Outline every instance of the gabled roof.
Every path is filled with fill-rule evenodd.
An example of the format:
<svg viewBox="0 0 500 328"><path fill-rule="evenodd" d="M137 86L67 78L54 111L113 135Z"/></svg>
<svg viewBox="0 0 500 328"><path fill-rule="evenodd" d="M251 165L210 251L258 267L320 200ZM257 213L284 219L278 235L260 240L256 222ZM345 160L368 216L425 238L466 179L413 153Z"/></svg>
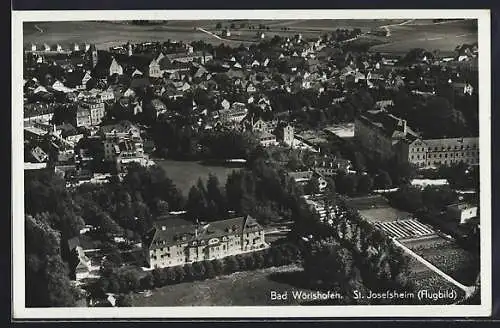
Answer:
<svg viewBox="0 0 500 328"><path fill-rule="evenodd" d="M252 217L246 216L211 222L204 226L196 225L192 223L182 224L180 221L178 225L177 222L163 228L154 227L148 234L145 239L146 243L150 249L155 249L182 243L206 240L213 238L218 238L232 234L241 234L245 231L255 231L263 229Z"/></svg>

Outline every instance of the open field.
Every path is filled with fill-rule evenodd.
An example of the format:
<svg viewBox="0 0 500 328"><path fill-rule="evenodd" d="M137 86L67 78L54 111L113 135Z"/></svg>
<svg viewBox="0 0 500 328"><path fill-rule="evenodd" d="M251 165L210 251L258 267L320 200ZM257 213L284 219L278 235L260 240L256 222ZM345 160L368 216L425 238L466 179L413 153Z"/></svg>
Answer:
<svg viewBox="0 0 500 328"><path fill-rule="evenodd" d="M413 21L404 25L391 25L386 28L390 31L390 36L385 38L386 43L373 46L370 50L379 52L403 55L413 48L423 48L430 51L439 50L442 55L446 55L451 54L457 45L465 43L472 43L477 42L477 27L475 21L459 21L440 23L433 23L428 20L423 21Z"/></svg>
<svg viewBox="0 0 500 328"><path fill-rule="evenodd" d="M479 263L478 256L461 248L454 243L450 242L450 243L438 247L419 249L414 249L414 252L421 256L444 272L451 276L458 281L466 285L473 284L478 274L478 261Z"/></svg>
<svg viewBox="0 0 500 328"><path fill-rule="evenodd" d="M384 208L375 208L371 209L359 210L360 215L365 219L370 222L388 222L411 218L411 214L407 212L401 211L391 207L386 207Z"/></svg>
<svg viewBox="0 0 500 328"><path fill-rule="evenodd" d="M140 306L244 306L298 304L297 300L289 300L285 303L284 301L271 300L269 291L274 290L280 292L288 290L307 290L293 287L283 282L279 282L269 276L278 272L294 272L302 270L299 266L292 265L276 268L276 267L252 271L235 273L231 275L216 278L194 283L184 283L167 286L154 290L152 296L146 297L141 294L137 294L133 295L133 306Z"/></svg>
<svg viewBox="0 0 500 328"><path fill-rule="evenodd" d="M239 30L240 23L257 26L263 24L270 29L264 31L267 37L272 37L276 34L286 36L302 33L304 37L316 37L323 33L340 28L360 28L363 32L380 27L390 30L390 36L378 38L385 44L372 46L371 50L386 53L404 54L411 48L420 47L431 50L438 49L444 53L452 51L457 44L473 42L477 40L477 29L473 22L469 21L450 22L435 24L428 20L411 21L402 19L398 20L362 20L358 19L324 20L307 19L309 20L238 20L220 21L223 27L230 26L233 22L238 28L233 29L231 38L239 40L222 40L208 33L195 29L199 27L213 33L218 20L182 21L167 21L163 23L154 25L133 25L120 22L86 21L58 22L29 22L24 24L24 44L35 43L63 43L84 42L95 43L98 49L105 49L128 42L165 41L169 39L189 42L199 40L217 45L223 43L236 46L240 44L242 40L248 40L247 44L257 41L256 37L257 29L250 30L246 27ZM281 31L282 27L288 27L289 31Z"/></svg>
<svg viewBox="0 0 500 328"><path fill-rule="evenodd" d="M181 191L186 196L187 196L191 187L197 184L199 177L206 183L209 173L213 174L217 176L222 187L225 186L228 174L239 168L220 166L215 166L207 165L197 162L184 161L166 160L154 160L156 164L164 169L167 175Z"/></svg>

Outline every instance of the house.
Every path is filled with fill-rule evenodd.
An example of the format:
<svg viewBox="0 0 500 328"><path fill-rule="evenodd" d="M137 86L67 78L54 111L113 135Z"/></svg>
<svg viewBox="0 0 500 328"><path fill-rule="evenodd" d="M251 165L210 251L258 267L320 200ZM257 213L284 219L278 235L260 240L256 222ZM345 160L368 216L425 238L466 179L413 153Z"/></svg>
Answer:
<svg viewBox="0 0 500 328"><path fill-rule="evenodd" d="M148 264L152 268L157 268L181 265L208 260L219 259L228 256L261 250L269 247L265 241L264 229L251 216L245 216L211 222L205 225L166 220L154 226L152 230L145 236L144 249Z"/></svg>
<svg viewBox="0 0 500 328"><path fill-rule="evenodd" d="M260 144L265 147L272 146L274 146L278 144L277 140L275 135L268 132L260 131L255 133L258 139Z"/></svg>
<svg viewBox="0 0 500 328"><path fill-rule="evenodd" d="M117 62L115 58L113 58L109 68L109 75L111 76L116 74L121 76L122 74L123 76L123 67Z"/></svg>
<svg viewBox="0 0 500 328"><path fill-rule="evenodd" d="M164 56L161 52L157 57L152 60L149 65L149 76L153 78L161 78L163 75L163 73L160 67L160 62L164 57Z"/></svg>
<svg viewBox="0 0 500 328"><path fill-rule="evenodd" d="M454 204L447 206L446 210L446 214L447 218L454 221L458 221L461 224L467 223L470 220L478 216L478 207L470 204L464 203L460 203L458 204Z"/></svg>
<svg viewBox="0 0 500 328"><path fill-rule="evenodd" d="M76 119L76 123L77 127L84 126L92 126L99 125L102 121L102 120L105 115L105 107L104 103L98 99L90 99L86 101L81 101L78 105Z"/></svg>
<svg viewBox="0 0 500 328"><path fill-rule="evenodd" d="M120 122L116 124L108 125L101 126L99 129L98 134L105 138L126 138L124 137L133 138L140 138L140 129L135 125L129 121L125 120Z"/></svg>
<svg viewBox="0 0 500 328"><path fill-rule="evenodd" d="M458 94L469 95L469 96L473 94L474 89L471 84L462 82L461 83L457 82L453 83L452 84L453 90Z"/></svg>
<svg viewBox="0 0 500 328"><path fill-rule="evenodd" d="M378 155L382 159L386 159L394 157L398 151L397 147L400 141L407 140L411 143L419 137L407 124L407 121L391 114L383 113L374 114L366 113L355 119L354 134L356 140L362 145L365 150L370 151Z"/></svg>

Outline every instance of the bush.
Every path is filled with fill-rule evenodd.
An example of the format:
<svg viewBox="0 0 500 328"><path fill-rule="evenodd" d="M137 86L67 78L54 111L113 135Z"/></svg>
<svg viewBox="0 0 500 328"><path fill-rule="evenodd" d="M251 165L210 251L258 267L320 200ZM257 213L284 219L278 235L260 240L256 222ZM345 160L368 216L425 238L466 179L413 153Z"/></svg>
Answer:
<svg viewBox="0 0 500 328"><path fill-rule="evenodd" d="M230 274L239 271L240 267L238 262L234 256L229 256L224 259L224 268L225 268L224 272L227 274Z"/></svg>
<svg viewBox="0 0 500 328"><path fill-rule="evenodd" d="M210 262L212 263L215 274L216 275L220 275L224 273L224 264L221 260L217 259L213 260Z"/></svg>
<svg viewBox="0 0 500 328"><path fill-rule="evenodd" d="M210 261L205 261L201 263L204 267L205 271L205 277L206 279L210 279L216 277L217 275L215 271L213 263Z"/></svg>
<svg viewBox="0 0 500 328"><path fill-rule="evenodd" d="M151 272L146 272L146 274L140 281L140 285L141 289L146 290L148 290L154 288L155 284L155 282L153 276Z"/></svg>

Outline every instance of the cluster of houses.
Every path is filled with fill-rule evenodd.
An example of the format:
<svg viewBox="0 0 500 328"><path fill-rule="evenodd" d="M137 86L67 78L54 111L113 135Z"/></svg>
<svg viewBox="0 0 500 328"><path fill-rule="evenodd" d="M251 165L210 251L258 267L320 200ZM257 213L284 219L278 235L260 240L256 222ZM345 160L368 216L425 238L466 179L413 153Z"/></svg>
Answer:
<svg viewBox="0 0 500 328"><path fill-rule="evenodd" d="M314 154L306 170L288 173L298 184L306 184L314 178L321 193L327 187L327 178L341 172L350 173L353 168L349 160L322 153L321 148L331 135L344 139L354 138L365 148L379 153L382 158L395 156L404 161L421 167L445 165L461 162L477 164L479 159L478 138L422 139L404 120L384 112L384 108L392 105L391 99L377 99L376 108L383 110L377 114L366 113L343 127L333 126L320 131L299 129L287 111L278 113L268 93L275 91L291 94L305 90L314 90L318 95L333 94L330 103L340 105L346 101L346 91L359 83L374 89L396 90L407 85L416 92L433 92L436 81L424 71L421 82L406 77L407 65L401 66L394 59L341 51L332 40L305 40L299 35L273 41L270 51L246 47L234 48L229 56L216 55L217 48L211 53L181 42L128 44L100 52L92 44L56 45L29 45L26 49L24 93L24 122L26 162L48 163L50 149L57 149L55 169L69 178L90 179L95 177L91 169L97 158L111 167L113 172L124 173L130 164L150 165L141 128L126 119L110 124L106 122L111 110L130 113L132 117L143 112L146 105L151 106L156 116L170 119L180 115L168 105L184 98L193 103L190 110L198 129L226 128L252 132L263 147L279 145L306 150ZM248 216L217 221L203 225L184 222L173 218L159 219L141 246L150 268L174 266L260 250L267 247L263 228L252 218ZM70 247L77 252L76 280L92 277L98 265L89 260L89 249L73 240ZM452 69L441 72L458 93L469 95L474 92L473 87ZM326 209L319 196L306 196L306 202L326 220L326 214L339 209ZM57 104L75 115L55 126L52 121ZM475 213L450 209L449 214L463 221ZM461 62L477 62L476 52L470 51L461 55ZM195 101L193 95L197 92L206 93L209 104ZM144 90L151 90L152 98L147 104L144 98ZM255 109L266 114L267 119L254 113ZM420 64L432 65L426 57ZM31 169L44 166L26 165Z"/></svg>

